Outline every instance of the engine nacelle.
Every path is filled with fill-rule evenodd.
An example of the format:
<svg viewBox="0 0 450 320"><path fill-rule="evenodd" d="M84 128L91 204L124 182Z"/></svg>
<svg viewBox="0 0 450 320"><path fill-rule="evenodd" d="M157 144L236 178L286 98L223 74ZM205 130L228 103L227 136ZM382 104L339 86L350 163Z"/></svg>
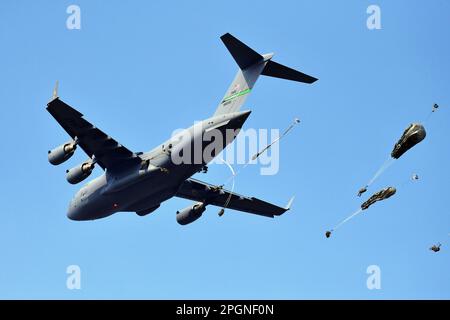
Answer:
<svg viewBox="0 0 450 320"><path fill-rule="evenodd" d="M64 162L70 158L74 153L76 149L77 144L73 141L70 141L53 149L48 151L48 160L51 164L56 165L58 165Z"/></svg>
<svg viewBox="0 0 450 320"><path fill-rule="evenodd" d="M180 211L177 211L176 218L177 222L181 225L186 225L195 221L201 217L203 213L206 209L206 207L203 203L199 202L186 208Z"/></svg>
<svg viewBox="0 0 450 320"><path fill-rule="evenodd" d="M84 180L91 174L93 170L95 165L94 162L90 161L86 161L80 165L71 169L66 171L67 175L66 176L67 181L72 184L76 184Z"/></svg>

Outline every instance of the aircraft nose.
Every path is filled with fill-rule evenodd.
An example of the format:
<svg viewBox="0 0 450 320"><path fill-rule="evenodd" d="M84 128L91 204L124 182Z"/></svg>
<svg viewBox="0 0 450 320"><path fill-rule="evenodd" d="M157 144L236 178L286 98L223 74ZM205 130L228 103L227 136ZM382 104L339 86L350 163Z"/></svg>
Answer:
<svg viewBox="0 0 450 320"><path fill-rule="evenodd" d="M74 221L80 220L78 216L77 209L73 204L72 201L69 205L69 207L66 216L71 220L76 220Z"/></svg>

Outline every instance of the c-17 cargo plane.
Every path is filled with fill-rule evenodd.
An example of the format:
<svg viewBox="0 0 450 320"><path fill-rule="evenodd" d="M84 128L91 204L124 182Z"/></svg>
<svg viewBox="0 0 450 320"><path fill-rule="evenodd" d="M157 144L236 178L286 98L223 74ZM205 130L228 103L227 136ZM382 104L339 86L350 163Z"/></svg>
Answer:
<svg viewBox="0 0 450 320"><path fill-rule="evenodd" d="M220 38L240 67L237 74L213 115L209 118L197 123L148 152L133 152L86 120L81 113L59 99L56 85L52 99L47 105L47 110L73 139L48 152L48 159L51 164L58 165L69 159L79 146L90 158L81 164L67 171L67 181L73 184L81 182L91 174L96 164L105 171L102 175L92 180L78 191L70 202L67 217L72 220L93 220L107 217L117 212L134 212L140 216L144 216L156 210L161 203L175 196L195 201L190 206L177 212L176 219L179 224L186 225L200 218L208 205L231 209L268 217L278 216L289 210L292 200L285 208L251 197L243 196L216 186L191 178L195 173L202 171L209 162L233 140L252 111L239 111L260 75L275 77L310 84L318 79L272 61L273 54L261 55L228 33ZM198 161L174 161L171 154L180 154L200 146L198 151L202 154L208 144L203 137L212 130L220 132L223 139L221 148L212 153L212 157ZM234 130L235 134L230 137L224 133L228 130ZM191 153L190 158L197 156Z"/></svg>

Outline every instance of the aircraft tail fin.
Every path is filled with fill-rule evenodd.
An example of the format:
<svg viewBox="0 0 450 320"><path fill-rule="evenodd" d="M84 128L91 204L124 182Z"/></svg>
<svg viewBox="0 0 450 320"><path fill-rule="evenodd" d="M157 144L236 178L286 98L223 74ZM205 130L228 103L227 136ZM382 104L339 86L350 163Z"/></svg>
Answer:
<svg viewBox="0 0 450 320"><path fill-rule="evenodd" d="M286 210L286 211L291 209L293 202L295 198L295 196L292 196L289 201L285 208Z"/></svg>
<svg viewBox="0 0 450 320"><path fill-rule="evenodd" d="M272 53L261 55L233 36L228 33L220 37L239 67L238 72L219 105L214 115L226 114L239 111L260 75L275 77L309 84L314 82L318 79L270 60L273 56Z"/></svg>
<svg viewBox="0 0 450 320"><path fill-rule="evenodd" d="M264 58L258 53L236 38L231 35L228 33L221 36L221 39L242 71L249 67L253 65L263 61Z"/></svg>

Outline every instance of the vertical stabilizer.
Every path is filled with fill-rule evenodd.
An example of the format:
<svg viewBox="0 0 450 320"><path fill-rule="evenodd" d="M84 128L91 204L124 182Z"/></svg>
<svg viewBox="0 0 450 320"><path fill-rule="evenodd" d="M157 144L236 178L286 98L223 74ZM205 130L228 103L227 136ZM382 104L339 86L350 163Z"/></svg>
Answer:
<svg viewBox="0 0 450 320"><path fill-rule="evenodd" d="M221 37L221 39L231 54L238 65L239 69L234 79L220 103L214 115L224 114L239 111L260 75L264 75L274 77L306 83L313 83L318 79L305 74L270 60L274 54L269 54L261 55L228 33Z"/></svg>

